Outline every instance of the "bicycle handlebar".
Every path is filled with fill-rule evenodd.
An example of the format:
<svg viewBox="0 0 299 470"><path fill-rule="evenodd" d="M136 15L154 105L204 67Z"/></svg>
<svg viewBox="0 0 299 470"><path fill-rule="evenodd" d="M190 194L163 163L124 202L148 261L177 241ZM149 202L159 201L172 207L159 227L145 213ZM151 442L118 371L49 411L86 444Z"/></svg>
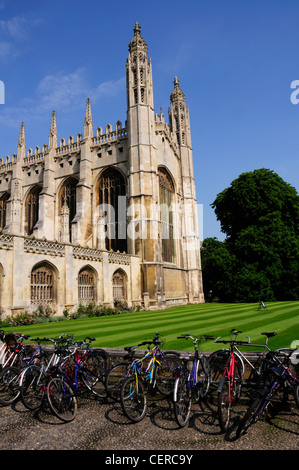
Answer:
<svg viewBox="0 0 299 470"><path fill-rule="evenodd" d="M212 340L215 338L213 337L208 335L204 335L199 338L195 338L192 336L188 334L186 334L182 336L178 336L177 339L191 339L195 342L200 341L203 339L208 340Z"/></svg>

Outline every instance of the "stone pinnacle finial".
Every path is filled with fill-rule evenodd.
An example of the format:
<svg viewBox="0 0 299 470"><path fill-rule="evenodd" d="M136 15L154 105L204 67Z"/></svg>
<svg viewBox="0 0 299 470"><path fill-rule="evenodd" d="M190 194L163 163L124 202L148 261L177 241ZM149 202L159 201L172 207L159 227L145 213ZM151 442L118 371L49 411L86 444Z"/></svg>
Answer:
<svg viewBox="0 0 299 470"><path fill-rule="evenodd" d="M51 123L49 135L49 147L50 149L58 147L57 146L57 131L56 114L55 110L53 111L52 112Z"/></svg>
<svg viewBox="0 0 299 470"><path fill-rule="evenodd" d="M56 114L55 110L53 110L52 115L50 131L51 134L53 134L57 132Z"/></svg>
<svg viewBox="0 0 299 470"><path fill-rule="evenodd" d="M19 137L18 144L18 146L25 146L25 131L24 122L22 122L21 125Z"/></svg>
<svg viewBox="0 0 299 470"><path fill-rule="evenodd" d="M90 123L92 122L91 104L91 102L90 98L87 98L86 110L85 117L85 122Z"/></svg>
<svg viewBox="0 0 299 470"><path fill-rule="evenodd" d="M141 28L140 24L137 22L135 23L134 32L135 36L136 34L140 34Z"/></svg>
<svg viewBox="0 0 299 470"><path fill-rule="evenodd" d="M91 106L91 102L90 98L87 98L86 110L85 114L84 127L84 138L91 137L93 137L93 133L92 126L93 125L92 120Z"/></svg>

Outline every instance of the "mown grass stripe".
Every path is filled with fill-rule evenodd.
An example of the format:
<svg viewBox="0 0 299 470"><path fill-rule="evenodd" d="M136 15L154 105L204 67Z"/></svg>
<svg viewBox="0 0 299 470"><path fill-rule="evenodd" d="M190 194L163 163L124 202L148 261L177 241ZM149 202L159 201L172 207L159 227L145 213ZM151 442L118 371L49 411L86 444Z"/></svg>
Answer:
<svg viewBox="0 0 299 470"><path fill-rule="evenodd" d="M39 324L19 328L17 329L33 337L40 336L57 336L61 333L70 333L80 340L86 336L94 336L97 340L93 344L99 347L122 347L135 344L145 340L150 340L158 330L165 341L164 348L171 349L190 350L194 348L191 342L177 340L177 336L184 333L197 335L208 334L229 338L229 331L232 327L242 331L241 339L245 339L248 334L253 342L263 344L265 339L261 334L262 331L277 331L278 335L271 339L271 347L289 347L293 340L299 340L299 302L294 302L282 302L268 303L266 310L258 308L258 304L205 304L174 307L161 311L152 311L129 313L114 316L80 319L68 321ZM203 343L203 349L208 350L219 349L220 345L212 342ZM4 329L6 331L17 330L14 328Z"/></svg>

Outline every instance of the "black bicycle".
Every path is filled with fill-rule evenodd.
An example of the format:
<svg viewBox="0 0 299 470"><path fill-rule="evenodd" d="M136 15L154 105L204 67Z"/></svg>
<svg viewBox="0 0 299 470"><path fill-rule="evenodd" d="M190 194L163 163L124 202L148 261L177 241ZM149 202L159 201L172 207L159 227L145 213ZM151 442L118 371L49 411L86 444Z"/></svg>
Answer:
<svg viewBox="0 0 299 470"><path fill-rule="evenodd" d="M299 379L292 374L289 368L289 361L290 357L293 353L293 350L288 356L284 354L281 359L278 353L273 352L269 353L263 361L265 365L265 369L268 369L267 375L268 376L264 387L251 402L244 416L241 420L237 429L236 436L239 437L246 433L249 427L261 418L265 413L267 417L271 417L270 409L274 401L280 398L280 394L284 398L290 391L293 395L297 406L299 409Z"/></svg>

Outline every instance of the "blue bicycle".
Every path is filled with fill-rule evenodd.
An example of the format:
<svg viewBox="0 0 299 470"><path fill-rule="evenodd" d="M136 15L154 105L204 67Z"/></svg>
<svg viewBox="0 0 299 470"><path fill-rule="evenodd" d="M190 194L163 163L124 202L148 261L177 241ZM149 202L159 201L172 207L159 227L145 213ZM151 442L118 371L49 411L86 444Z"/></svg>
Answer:
<svg viewBox="0 0 299 470"><path fill-rule="evenodd" d="M49 405L53 413L61 420L67 422L71 421L77 416L77 396L84 390L83 386L97 396L102 398L106 396L103 378L97 371L89 369L86 363L85 359L88 355L89 350L85 348L83 351L80 350L81 346L86 344L85 340L74 343L74 350L51 370L52 377L48 381L46 389L46 394Z"/></svg>
<svg viewBox="0 0 299 470"><path fill-rule="evenodd" d="M177 370L173 396L175 419L180 427L184 427L189 421L192 403L192 400L199 401L207 395L210 385L210 372L207 359L204 354L199 352L197 345L199 343L203 340L213 340L213 337L206 335L196 338L188 334L177 337L180 339L192 339L194 346L194 354L191 358L189 355L185 355L179 356L183 364L181 368Z"/></svg>

